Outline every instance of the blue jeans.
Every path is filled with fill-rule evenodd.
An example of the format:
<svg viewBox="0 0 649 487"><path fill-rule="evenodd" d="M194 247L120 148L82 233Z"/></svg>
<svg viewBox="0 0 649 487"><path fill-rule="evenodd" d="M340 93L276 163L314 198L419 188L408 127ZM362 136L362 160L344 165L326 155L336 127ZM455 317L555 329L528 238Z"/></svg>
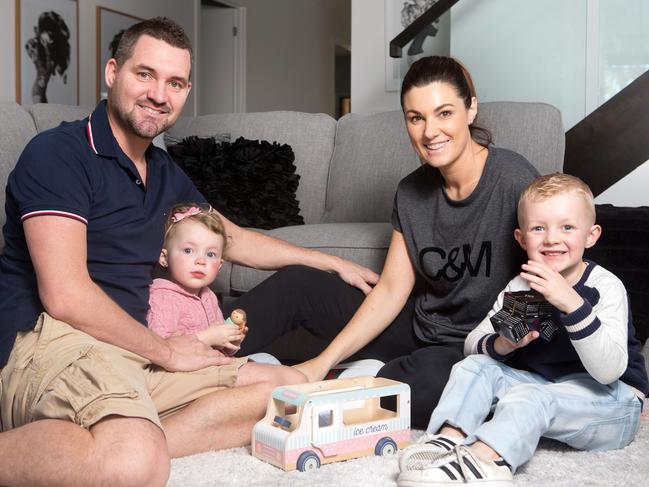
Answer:
<svg viewBox="0 0 649 487"><path fill-rule="evenodd" d="M639 427L641 404L632 388L619 381L603 386L586 373L571 374L552 382L535 373L514 369L485 355L471 355L455 365L437 407L432 414L427 431L434 434L445 424L461 429L467 436L465 445L480 440L498 452L514 470L531 458L542 436L560 441L580 450L605 450L622 448L632 441ZM485 422L490 413L492 418Z"/></svg>

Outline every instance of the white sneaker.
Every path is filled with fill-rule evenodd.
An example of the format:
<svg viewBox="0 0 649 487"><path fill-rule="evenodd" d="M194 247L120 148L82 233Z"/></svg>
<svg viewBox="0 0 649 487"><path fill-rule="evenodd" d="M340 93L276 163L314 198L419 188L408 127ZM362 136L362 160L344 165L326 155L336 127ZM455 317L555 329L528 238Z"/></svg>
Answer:
<svg viewBox="0 0 649 487"><path fill-rule="evenodd" d="M456 447L461 438L438 434L437 435L425 434L417 440L417 442L409 446L403 450L399 460L399 467L401 471L413 470L417 470L421 469L447 454Z"/></svg>
<svg viewBox="0 0 649 487"><path fill-rule="evenodd" d="M363 376L371 376L376 377L377 373L386 363L376 359L360 359L360 360L339 364L329 371L324 379L336 379L349 378Z"/></svg>
<svg viewBox="0 0 649 487"><path fill-rule="evenodd" d="M400 465L401 470L396 483L400 487L412 487L433 486L437 487L470 484L485 485L491 487L511 487L513 483L513 475L507 463L502 459L493 461L481 459L472 452L470 448L464 445L459 445L445 455L438 457L427 464L420 462L412 462L405 466ZM413 449L417 446L423 447L425 445L415 445Z"/></svg>
<svg viewBox="0 0 649 487"><path fill-rule="evenodd" d="M262 363L276 365L281 365L281 362L277 358L270 354L263 352L255 353L248 355L248 357L251 361L258 363Z"/></svg>

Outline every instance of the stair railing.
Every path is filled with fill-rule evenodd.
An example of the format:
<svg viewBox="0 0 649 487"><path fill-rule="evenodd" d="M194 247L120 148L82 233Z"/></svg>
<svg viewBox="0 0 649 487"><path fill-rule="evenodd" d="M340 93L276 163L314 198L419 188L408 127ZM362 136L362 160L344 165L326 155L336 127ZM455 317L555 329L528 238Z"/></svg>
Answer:
<svg viewBox="0 0 649 487"><path fill-rule="evenodd" d="M399 34L395 38L390 41L389 48L389 57L398 58L402 57L402 51L403 47L415 38L419 34L426 29L460 0L439 0L425 12L414 21Z"/></svg>

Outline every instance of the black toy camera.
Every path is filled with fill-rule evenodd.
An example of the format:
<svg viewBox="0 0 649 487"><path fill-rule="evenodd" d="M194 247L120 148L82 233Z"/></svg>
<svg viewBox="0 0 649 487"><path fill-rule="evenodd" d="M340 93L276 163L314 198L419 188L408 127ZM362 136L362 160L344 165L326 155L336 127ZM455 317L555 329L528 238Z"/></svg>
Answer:
<svg viewBox="0 0 649 487"><path fill-rule="evenodd" d="M515 292L505 292L502 309L492 316L490 320L495 330L502 336L514 342L520 341L531 331L538 331L541 338L550 342L558 328L552 320L551 313L552 307L541 294L533 291L517 291Z"/></svg>

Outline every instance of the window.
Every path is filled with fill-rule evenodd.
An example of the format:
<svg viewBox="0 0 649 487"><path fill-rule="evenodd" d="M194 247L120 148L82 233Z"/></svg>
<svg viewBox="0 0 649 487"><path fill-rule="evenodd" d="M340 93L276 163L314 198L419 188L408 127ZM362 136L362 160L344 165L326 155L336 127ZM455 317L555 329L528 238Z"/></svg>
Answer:
<svg viewBox="0 0 649 487"><path fill-rule="evenodd" d="M318 413L318 426L321 428L328 427L332 425L333 423L333 410L325 410L327 411L322 411Z"/></svg>

